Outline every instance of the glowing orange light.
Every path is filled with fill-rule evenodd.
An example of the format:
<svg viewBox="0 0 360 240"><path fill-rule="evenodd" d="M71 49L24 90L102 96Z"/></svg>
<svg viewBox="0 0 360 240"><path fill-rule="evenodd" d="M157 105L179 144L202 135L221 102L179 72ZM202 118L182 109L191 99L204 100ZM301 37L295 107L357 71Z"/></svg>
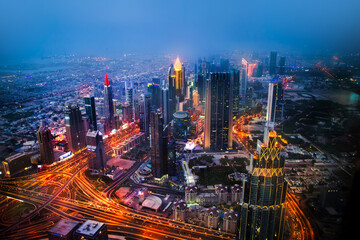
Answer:
<svg viewBox="0 0 360 240"><path fill-rule="evenodd" d="M179 58L178 56L175 62L174 67L175 71L181 71L182 67L182 65L179 59Z"/></svg>
<svg viewBox="0 0 360 240"><path fill-rule="evenodd" d="M248 77L252 77L253 75L254 68L255 68L257 64L255 63L251 64L249 64L248 67Z"/></svg>

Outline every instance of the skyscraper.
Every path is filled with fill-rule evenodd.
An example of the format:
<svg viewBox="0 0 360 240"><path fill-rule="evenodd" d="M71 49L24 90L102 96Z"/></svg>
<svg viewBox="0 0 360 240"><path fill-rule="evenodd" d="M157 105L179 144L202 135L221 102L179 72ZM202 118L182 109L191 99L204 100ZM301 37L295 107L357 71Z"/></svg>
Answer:
<svg viewBox="0 0 360 240"><path fill-rule="evenodd" d="M91 170L96 172L94 173L98 173L103 171L106 167L106 161L104 144L102 135L100 131L88 131L87 136L87 150L96 153L96 157L89 157L88 163L90 171Z"/></svg>
<svg viewBox="0 0 360 240"><path fill-rule="evenodd" d="M204 102L205 100L206 81L206 78L204 74L198 74L196 85L197 91L198 89L199 98L200 102Z"/></svg>
<svg viewBox="0 0 360 240"><path fill-rule="evenodd" d="M161 90L162 90L159 84L151 83L149 83L148 86L148 91L151 95L151 105L155 107L156 109L161 107L162 105L162 99Z"/></svg>
<svg viewBox="0 0 360 240"><path fill-rule="evenodd" d="M106 129L110 130L112 129L114 112L113 97L112 92L112 88L109 81L107 74L105 74L104 91L104 109L105 117L107 120L109 127ZM105 134L107 134L106 132Z"/></svg>
<svg viewBox="0 0 360 240"><path fill-rule="evenodd" d="M79 109L78 105L71 105L73 106L66 105L65 110L65 118L66 136L68 144L69 150L73 152L75 152L83 148L85 148L86 144L86 135L82 118L81 112Z"/></svg>
<svg viewBox="0 0 360 240"><path fill-rule="evenodd" d="M89 123L89 127L92 131L96 131L97 129L97 120L96 115L95 100L94 96L88 96L84 98L86 114L87 119L88 117Z"/></svg>
<svg viewBox="0 0 360 240"><path fill-rule="evenodd" d="M183 102L186 91L186 87L185 74L185 68L181 63L179 59L179 57L176 58L175 64L170 66L169 73L169 91L174 91L175 95L178 99L178 102Z"/></svg>
<svg viewBox="0 0 360 240"><path fill-rule="evenodd" d="M243 57L242 62L240 77L240 101L243 105L245 101L247 87L248 83L248 63Z"/></svg>
<svg viewBox="0 0 360 240"><path fill-rule="evenodd" d="M269 74L272 75L276 74L277 60L277 52L271 52L270 55L270 61L269 70Z"/></svg>
<svg viewBox="0 0 360 240"><path fill-rule="evenodd" d="M280 75L284 75L285 71L285 62L286 58L283 56L284 57L280 57L279 64L279 73Z"/></svg>
<svg viewBox="0 0 360 240"><path fill-rule="evenodd" d="M147 137L149 134L150 121L151 103L151 94L149 93L145 93L147 94L141 94L139 100L139 115L140 121L139 126L140 124L140 131L145 133Z"/></svg>
<svg viewBox="0 0 360 240"><path fill-rule="evenodd" d="M248 180L244 182L243 192L244 196L243 202L240 206L239 213L239 226L237 235L237 239L245 240L256 239L262 240L271 239L283 239L285 219L286 207L285 199L286 201L287 184L284 178L284 164L285 160L280 156L281 147L276 140L276 135L275 131L271 131L268 136L262 144L259 154L253 157L252 161L253 170Z"/></svg>
<svg viewBox="0 0 360 240"><path fill-rule="evenodd" d="M132 82L128 85L127 83L126 86L126 101L129 105L130 113L129 112L131 120L134 121L134 102L133 89Z"/></svg>
<svg viewBox="0 0 360 240"><path fill-rule="evenodd" d="M163 120L160 112L153 110L150 115L150 123L151 127L150 134L151 154L150 152L152 167L152 173L154 178L160 178L164 175L168 173L168 164L167 143L168 145L167 136L167 130L164 131Z"/></svg>
<svg viewBox="0 0 360 240"><path fill-rule="evenodd" d="M54 162L54 154L52 142L52 137L51 132L42 122L37 132L37 139L39 144L40 156L40 160L41 164L50 164Z"/></svg>
<svg viewBox="0 0 360 240"><path fill-rule="evenodd" d="M232 70L232 74L233 88L233 116L237 116L239 115L240 101L240 74L239 70Z"/></svg>
<svg viewBox="0 0 360 240"><path fill-rule="evenodd" d="M232 80L230 73L211 73L210 77L207 81L206 86L205 118L205 151L213 151L231 149L232 147L232 139L233 97L233 93L232 89L233 85Z"/></svg>

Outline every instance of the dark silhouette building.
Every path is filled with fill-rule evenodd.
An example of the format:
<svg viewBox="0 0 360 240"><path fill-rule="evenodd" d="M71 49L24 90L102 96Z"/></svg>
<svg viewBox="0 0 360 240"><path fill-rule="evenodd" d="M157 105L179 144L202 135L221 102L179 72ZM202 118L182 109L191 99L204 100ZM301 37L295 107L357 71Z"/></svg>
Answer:
<svg viewBox="0 0 360 240"><path fill-rule="evenodd" d="M89 127L90 130L94 131L98 130L97 127L96 109L95 104L95 100L94 96L88 96L84 98L86 115L87 119L88 119Z"/></svg>
<svg viewBox="0 0 360 240"><path fill-rule="evenodd" d="M286 58L284 57L280 57L279 64L279 73L280 75L284 75L285 71L285 62Z"/></svg>
<svg viewBox="0 0 360 240"><path fill-rule="evenodd" d="M240 105L240 71L238 70L232 70L233 91L233 116L237 116L239 115Z"/></svg>
<svg viewBox="0 0 360 240"><path fill-rule="evenodd" d="M161 178L163 175L168 174L168 159L167 148L168 142L167 129L164 130L163 119L159 111L152 110L150 117L150 124L151 126L150 135L151 153L152 173L155 178Z"/></svg>
<svg viewBox="0 0 360 240"><path fill-rule="evenodd" d="M232 144L233 100L233 85L231 75L230 73L211 73L210 77L207 81L206 88L205 115L205 151L214 151L232 149Z"/></svg>
<svg viewBox="0 0 360 240"><path fill-rule="evenodd" d="M50 164L54 162L54 154L52 140L52 135L50 130L42 123L41 124L37 132L37 139L39 144L40 156L40 160L41 164Z"/></svg>
<svg viewBox="0 0 360 240"><path fill-rule="evenodd" d="M88 165L90 170L95 172L96 173L101 173L106 167L106 160L104 144L102 135L100 131L89 131L87 134L87 150L93 152L95 152L96 156L97 157L91 158L93 157L89 157Z"/></svg>
<svg viewBox="0 0 360 240"><path fill-rule="evenodd" d="M78 105L74 105L70 106L68 104L65 108L65 118L66 136L68 144L69 150L73 152L75 152L81 149L86 147L86 135L84 127L84 123L83 123L81 111L79 109Z"/></svg>
<svg viewBox="0 0 360 240"><path fill-rule="evenodd" d="M276 74L277 60L277 52L271 52L270 55L269 73L271 75L272 75Z"/></svg>

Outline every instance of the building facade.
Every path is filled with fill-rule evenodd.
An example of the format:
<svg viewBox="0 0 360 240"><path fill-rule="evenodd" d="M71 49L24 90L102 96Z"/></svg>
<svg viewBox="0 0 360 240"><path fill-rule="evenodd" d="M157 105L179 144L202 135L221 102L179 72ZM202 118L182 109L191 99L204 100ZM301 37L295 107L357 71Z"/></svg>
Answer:
<svg viewBox="0 0 360 240"><path fill-rule="evenodd" d="M75 152L86 147L86 134L83 121L81 112L78 106L79 105L75 105L69 106L68 104L65 108L65 118L66 136L68 144L69 150L74 153Z"/></svg>
<svg viewBox="0 0 360 240"><path fill-rule="evenodd" d="M204 132L205 142L204 147L206 151L222 151L232 149L233 111L233 104L232 79L230 73L211 73L210 77L207 81L206 90L205 119L205 134Z"/></svg>
<svg viewBox="0 0 360 240"><path fill-rule="evenodd" d="M52 140L52 136L51 131L46 127L42 123L37 132L37 139L39 144L40 156L40 160L41 164L50 164L54 162L54 154Z"/></svg>

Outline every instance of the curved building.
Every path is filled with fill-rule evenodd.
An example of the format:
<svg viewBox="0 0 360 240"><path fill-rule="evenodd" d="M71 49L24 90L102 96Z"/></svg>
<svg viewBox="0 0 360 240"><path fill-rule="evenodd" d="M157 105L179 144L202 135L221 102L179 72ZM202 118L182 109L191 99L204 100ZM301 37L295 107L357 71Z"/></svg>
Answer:
<svg viewBox="0 0 360 240"><path fill-rule="evenodd" d="M190 121L190 113L182 111L178 111L173 114L174 123L173 128L173 134L175 139L178 140L182 140L186 141L188 137L189 133Z"/></svg>

